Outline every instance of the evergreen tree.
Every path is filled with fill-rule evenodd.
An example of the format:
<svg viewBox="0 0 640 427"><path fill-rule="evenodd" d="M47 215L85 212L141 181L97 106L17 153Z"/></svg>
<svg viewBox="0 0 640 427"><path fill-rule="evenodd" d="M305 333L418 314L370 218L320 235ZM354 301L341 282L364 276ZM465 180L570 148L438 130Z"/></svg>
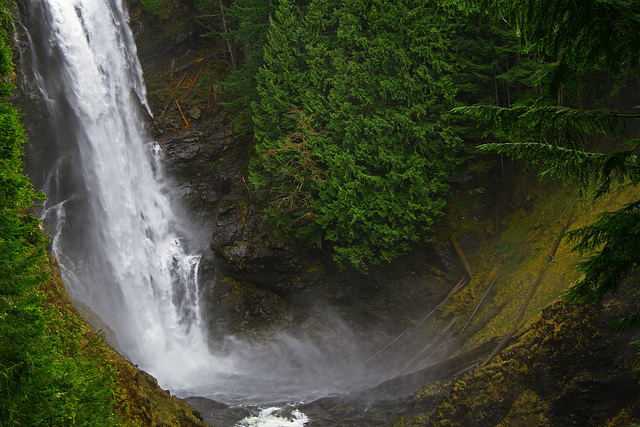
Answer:
<svg viewBox="0 0 640 427"><path fill-rule="evenodd" d="M265 144L257 146L258 158L263 147L268 150L279 144L279 140L289 132L294 131L296 127L295 122L288 114L296 105L300 104L300 92L305 84L303 70L304 65L301 53L303 47L301 26L299 22L301 18L301 13L294 3L288 0L281 0L269 30L263 56L263 64L257 76L259 100L252 104L253 117L256 138Z"/></svg>
<svg viewBox="0 0 640 427"><path fill-rule="evenodd" d="M586 109L577 95L573 103L566 97L566 87L572 87L579 94L581 83L573 78L580 69L581 75L601 72L603 65L615 78L637 69L640 53L640 3L629 0L588 0L577 2L566 0L532 0L524 2L509 0L458 0L463 7L500 15L510 22L520 37L523 52L538 52L545 56L547 64L538 70L538 80L545 93L531 106L506 109L478 106L459 109L488 125L488 131L509 141L505 143L486 144L483 148L509 153L540 165L544 175L558 176L577 185L583 194L596 198L612 190L615 184L639 185L640 171L637 156L640 140L624 138L620 132L622 121L640 118L636 113L604 109ZM640 248L638 244L638 202L633 202L617 211L603 214L595 224L568 233L569 238L576 243L575 250L590 255L578 266L585 274L584 278L566 293L567 301L595 303L608 294L617 290L629 272L637 270L640 260ZM617 143L603 152L591 152L586 149L589 138L596 133L617 139ZM640 312L617 323L619 327L640 326Z"/></svg>
<svg viewBox="0 0 640 427"><path fill-rule="evenodd" d="M267 193L272 212L296 222L300 217L278 209L282 194L291 194L283 189L282 171L275 166L274 153L293 153L283 149L299 131L299 124L287 112L300 109L309 120L305 147L311 150L313 165L321 171L304 189L309 210L303 215L314 220L295 231L315 239L318 233L332 245L337 262L347 261L364 271L370 264L388 261L406 251L411 243L426 240L443 206L447 180L456 164L459 139L453 130L448 112L455 99L456 63L451 41L456 29L449 12L433 3L409 0L391 3L380 0L363 0L348 2L317 0L304 7L282 0L270 28L264 54L264 64L258 75L260 103L254 103L253 114L257 144L251 171L251 181Z"/></svg>
<svg viewBox="0 0 640 427"><path fill-rule="evenodd" d="M239 67L231 72L222 86L231 98L226 104L227 108L242 115L240 120L245 120L244 111L249 113L252 103L258 101L257 83L256 78L259 69L263 64L264 47L267 41L267 36L272 15L278 6L278 0L235 0L229 10L229 14L234 20L235 25L230 34L239 50L238 55L238 63Z"/></svg>

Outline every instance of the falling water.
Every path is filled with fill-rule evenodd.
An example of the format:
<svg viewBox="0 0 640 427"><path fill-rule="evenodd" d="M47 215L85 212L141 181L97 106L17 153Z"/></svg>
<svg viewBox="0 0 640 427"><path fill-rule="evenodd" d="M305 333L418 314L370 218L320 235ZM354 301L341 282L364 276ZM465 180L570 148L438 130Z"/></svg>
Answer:
<svg viewBox="0 0 640 427"><path fill-rule="evenodd" d="M143 125L143 107L149 110L140 68L125 11L120 1L72 0L33 0L26 3L30 22L38 24L38 42L32 40L35 79L47 103L58 159L43 178L43 186L50 199L45 206L45 220L53 236L54 251L60 263L64 280L72 297L88 305L115 333L120 349L144 369L154 373L164 385L174 385L181 372L194 370L189 364L207 359L208 353L201 331L197 310L196 274L198 256L190 250L180 219L173 213L167 185L163 177L161 153L156 143L147 137Z"/></svg>
<svg viewBox="0 0 640 427"><path fill-rule="evenodd" d="M32 78L46 104L49 116L36 138L32 136L28 157L35 185L49 195L42 214L53 238L53 248L61 267L63 278L72 297L90 307L115 334L118 348L135 363L156 377L161 385L183 395L200 395L231 403L269 404L322 396L355 388L360 367L355 349L329 350L302 338L274 333L272 341L258 345L232 338L227 339L226 352L210 352L199 320L196 281L199 248L189 237L188 222L176 216L169 186L163 175L161 149L145 132L143 114L150 114L135 46L121 0L21 0L20 6L29 47ZM348 329L336 331L349 346L353 346Z"/></svg>

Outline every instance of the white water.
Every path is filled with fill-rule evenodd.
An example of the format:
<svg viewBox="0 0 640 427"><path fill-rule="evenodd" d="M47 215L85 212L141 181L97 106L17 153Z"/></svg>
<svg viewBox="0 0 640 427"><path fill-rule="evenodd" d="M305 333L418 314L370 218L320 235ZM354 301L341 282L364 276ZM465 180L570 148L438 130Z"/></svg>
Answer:
<svg viewBox="0 0 640 427"><path fill-rule="evenodd" d="M41 171L42 186L51 200L45 204L45 219L51 230L54 250L62 269L63 278L72 297L86 304L115 332L119 349L135 363L158 379L160 385L182 396L198 395L233 404L253 404L268 407L272 404L320 397L357 388L362 368L353 349L347 345L343 350L328 350L306 340L276 334L271 342L258 345L231 338L227 339L224 352L210 353L198 313L196 274L200 248L187 237L191 234L187 221L175 215L170 189L163 175L161 149L146 135L141 114L148 109L144 84L135 46L121 0L25 0L32 25L40 27L37 37L30 34L34 79L48 105L52 130L42 156L50 164ZM276 411L270 409L246 423L256 425L279 419ZM302 425L308 420L297 413L286 425ZM348 329L336 330L347 344L350 340Z"/></svg>
<svg viewBox="0 0 640 427"><path fill-rule="evenodd" d="M309 420L304 414L297 410L292 411L290 415L281 415L284 409L277 407L270 407L261 411L257 416L245 418L236 424L237 427L247 427L251 426L262 427L297 427L304 426Z"/></svg>
<svg viewBox="0 0 640 427"><path fill-rule="evenodd" d="M54 250L60 262L64 279L71 296L87 304L115 332L120 349L143 369L153 373L164 387L177 387L189 384L189 375L211 363L197 312L196 272L199 255L187 250L186 232L180 228L184 221L175 217L162 172L161 153L156 143L147 139L141 115L141 105L147 108L145 90L133 40L127 24L126 12L119 1L75 0L42 0L35 7L43 7L48 21L52 55L59 55L62 65L58 76L47 75L54 70L39 70L41 80L58 79L58 95L43 87L53 118L61 114L62 104L67 104L77 120L74 128L63 129L76 141L77 165L85 191L74 192L65 200L53 200L45 214L53 220ZM68 221L67 206L83 205L75 214L74 222L84 222L83 237ZM78 242L83 249L68 257L65 250Z"/></svg>

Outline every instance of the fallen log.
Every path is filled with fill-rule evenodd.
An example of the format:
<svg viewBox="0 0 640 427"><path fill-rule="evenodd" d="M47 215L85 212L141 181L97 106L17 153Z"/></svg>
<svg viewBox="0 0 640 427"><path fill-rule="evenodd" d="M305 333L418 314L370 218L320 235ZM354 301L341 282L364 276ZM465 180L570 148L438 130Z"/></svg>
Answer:
<svg viewBox="0 0 640 427"><path fill-rule="evenodd" d="M434 339L422 349L412 358L397 372L396 377L406 373L410 371L411 366L415 363L417 359L421 357L433 348L438 346L451 336L451 330L453 326L456 322L458 318L454 318Z"/></svg>
<svg viewBox="0 0 640 427"><path fill-rule="evenodd" d="M553 246L545 262L538 275L531 286L527 295L514 317L513 328L510 330L497 347L487 358L481 365L481 367L487 366L495 356L499 354L507 345L513 336L520 327L520 323L524 316L527 307L535 291L541 283L543 275L550 263L553 259L565 232L568 228L573 214L573 209L567 219L560 234L555 241Z"/></svg>
<svg viewBox="0 0 640 427"><path fill-rule="evenodd" d="M497 281L498 277L497 275L483 296L473 312L467 322L460 331L460 333L464 332L464 331L470 323L486 297L489 293Z"/></svg>
<svg viewBox="0 0 640 427"><path fill-rule="evenodd" d="M450 240L459 258L468 274L471 280L474 277L472 269L466 257L461 248L457 242L452 236Z"/></svg>
<svg viewBox="0 0 640 427"><path fill-rule="evenodd" d="M467 282L463 276L456 285L443 301L436 306L430 313L415 324L408 327L400 334L388 344L365 361L365 363L369 363L375 359L379 357L388 350L397 342L411 331L420 326L434 314L436 310L440 307L465 286Z"/></svg>
<svg viewBox="0 0 640 427"><path fill-rule="evenodd" d="M463 354L435 364L415 372L394 377L376 386L372 391L373 393L387 397L391 396L396 397L413 394L422 388L441 380L451 378L456 374L467 370L475 365L486 356L495 345L495 340L490 340Z"/></svg>

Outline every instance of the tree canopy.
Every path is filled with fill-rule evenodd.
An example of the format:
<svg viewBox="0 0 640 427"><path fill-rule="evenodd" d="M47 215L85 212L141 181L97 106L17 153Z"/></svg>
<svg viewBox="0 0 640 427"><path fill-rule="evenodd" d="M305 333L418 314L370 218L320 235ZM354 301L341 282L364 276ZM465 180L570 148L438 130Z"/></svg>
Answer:
<svg viewBox="0 0 640 427"><path fill-rule="evenodd" d="M220 85L228 98L224 105L237 113L236 131L249 132L255 143L255 153L251 162L249 183L255 187L268 216L280 229L328 249L342 266L350 264L364 271L369 265L386 262L407 251L414 243L428 241L445 205L448 182L466 154L463 139L472 140L478 133L450 110L457 105L486 99L496 105L510 105L526 93L518 77L530 67L528 59L517 52L515 39L502 25L491 25L477 14L466 16L438 2L361 0L347 3L332 0L198 0L197 5L205 37L215 37L227 47L224 60L230 66Z"/></svg>
<svg viewBox="0 0 640 427"><path fill-rule="evenodd" d="M493 106L476 106L457 109L469 114L487 125L487 133L493 133L507 141L484 145L484 149L506 152L541 166L542 173L559 177L578 186L584 195L596 198L614 189L616 184L637 186L640 182L638 155L640 140L622 132L624 122L640 118L636 111L621 111L599 107L593 103L585 105L578 96L579 77L586 72L606 72L623 86L625 74L637 70L640 52L640 3L629 0L603 0L571 1L531 0L523 2L508 0L460 0L455 2L466 11L479 10L504 19L512 25L520 39L523 53L536 54L540 61L537 80L544 92L531 104L514 108L500 108ZM565 294L569 301L595 303L610 293L616 291L630 272L637 270L640 262L639 201L628 204L617 211L602 214L595 224L568 233L568 237L576 244L575 250L589 256L578 266L585 274L583 279ZM594 152L587 149L589 140L596 134L607 136L612 142L605 150ZM616 323L619 327L640 326L640 312ZM573 97L567 95L573 89Z"/></svg>
<svg viewBox="0 0 640 427"><path fill-rule="evenodd" d="M370 264L390 260L405 251L412 242L426 240L443 207L447 181L457 164L460 140L453 127L449 111L454 105L456 90L455 77L459 72L452 46L457 24L447 10L432 2L405 0L393 3L375 0L344 2L321 0L301 6L287 0L281 0L271 22L264 50L263 64L257 75L259 100L252 104L256 141L256 154L251 164L251 181L263 194L271 212L284 224L291 223L298 236L328 241L338 262L346 261L363 270Z"/></svg>

